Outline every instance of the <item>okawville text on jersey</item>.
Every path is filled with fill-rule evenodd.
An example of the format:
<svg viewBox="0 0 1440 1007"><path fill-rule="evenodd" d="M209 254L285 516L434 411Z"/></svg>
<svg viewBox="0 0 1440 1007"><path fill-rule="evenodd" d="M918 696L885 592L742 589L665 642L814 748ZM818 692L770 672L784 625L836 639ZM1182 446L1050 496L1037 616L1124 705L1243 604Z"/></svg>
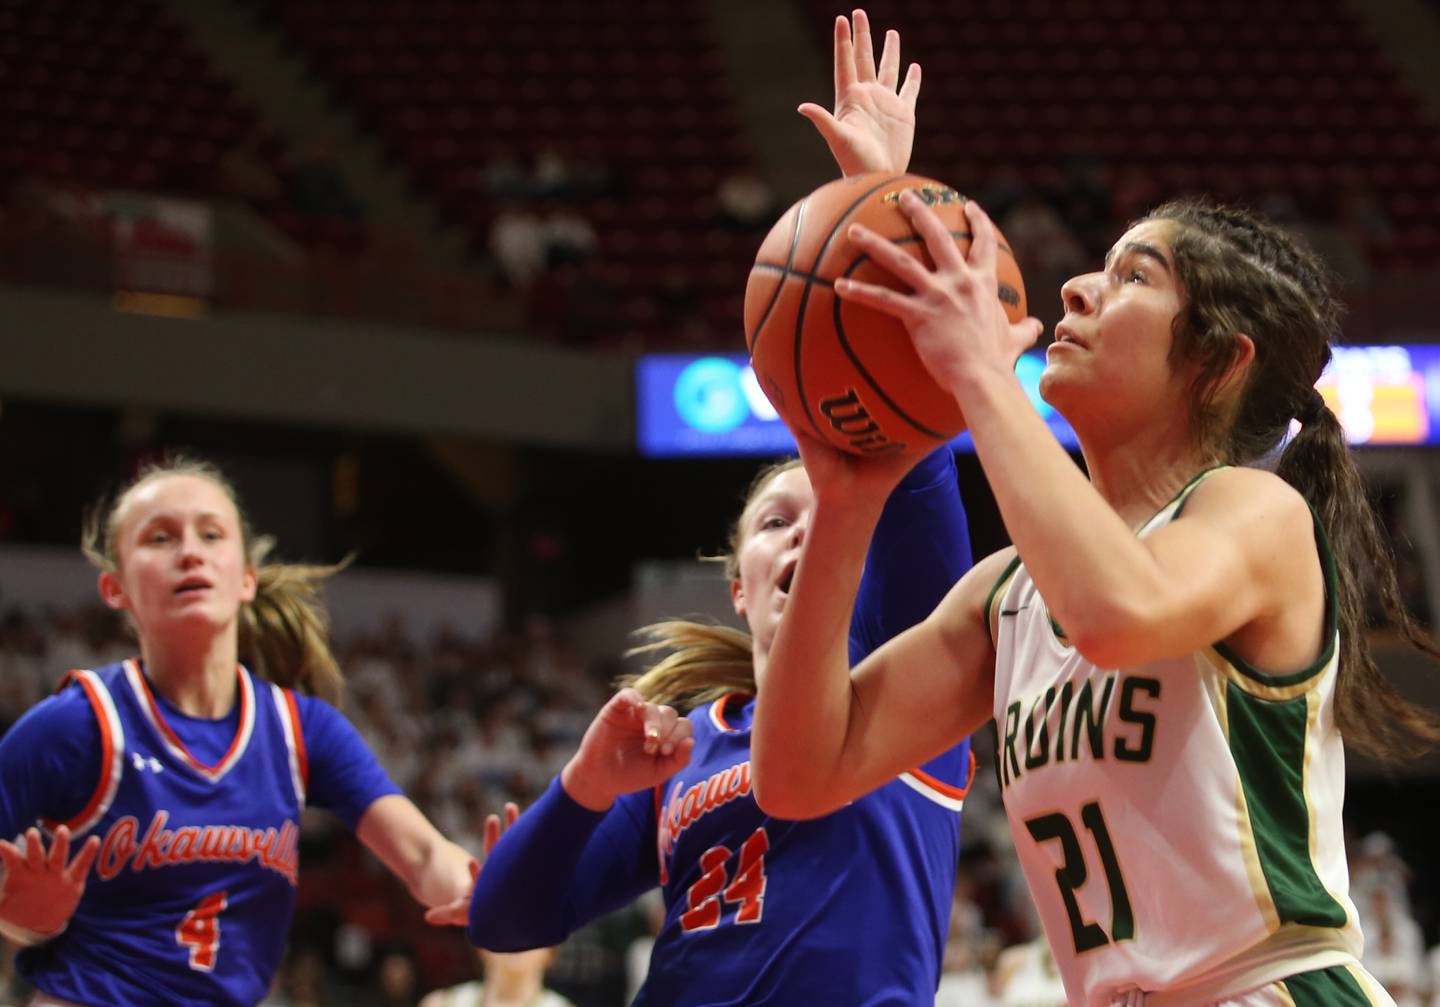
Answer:
<svg viewBox="0 0 1440 1007"><path fill-rule="evenodd" d="M1048 686L1043 693L1019 699L1009 704L997 736L999 778L1003 789L1021 776L1046 767L1086 759L1100 761L1109 758L1125 762L1149 762L1157 728L1155 708L1161 694L1161 682L1156 678L1113 671L1094 672L1086 679Z"/></svg>
<svg viewBox="0 0 1440 1007"><path fill-rule="evenodd" d="M281 875L293 886L298 884L299 851L298 846L299 831L295 822L286 818L279 829L224 825L186 826L176 829L168 829L169 812L158 809L142 836L135 816L125 816L116 821L104 836L95 869L103 880L113 880L128 864L133 872L197 863L224 863L243 864L253 861Z"/></svg>

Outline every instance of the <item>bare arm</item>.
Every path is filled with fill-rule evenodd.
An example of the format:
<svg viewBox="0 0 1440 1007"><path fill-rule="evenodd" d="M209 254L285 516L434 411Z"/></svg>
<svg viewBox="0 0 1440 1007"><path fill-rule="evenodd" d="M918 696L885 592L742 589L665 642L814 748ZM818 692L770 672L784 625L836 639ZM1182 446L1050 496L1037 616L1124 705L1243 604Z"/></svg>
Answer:
<svg viewBox="0 0 1440 1007"><path fill-rule="evenodd" d="M404 883L417 901L428 907L442 906L468 896L477 864L467 851L442 836L413 802L404 796L391 794L376 800L363 815L356 829L357 838L393 873Z"/></svg>
<svg viewBox="0 0 1440 1007"><path fill-rule="evenodd" d="M924 238L937 266L932 271L863 228L851 238L913 290L909 294L869 284L837 281L838 294L902 318L926 367L962 406L982 464L1008 530L1049 609L1080 652L1100 666L1120 667L1192 651L1257 626L1273 626L1284 604L1303 591L1308 604L1285 615L1318 622L1323 588L1308 510L1298 494L1271 473L1230 469L1214 476L1196 491L1182 519L1141 540L1081 473L1030 405L1012 369L1017 347L1035 338L1038 322L1008 323L995 295L996 232L985 213L973 202L965 208L976 238L963 257L938 217L917 199L902 197L901 206Z"/></svg>
<svg viewBox="0 0 1440 1007"><path fill-rule="evenodd" d="M752 737L752 763L756 800L767 813L790 819L815 817L833 811L960 741L991 716L993 701L993 657L983 613L986 596L1008 559L1005 553L990 557L969 571L928 619L887 643L850 671L845 652L845 633L863 565L865 550L878 513L872 495L821 495L760 691Z"/></svg>
<svg viewBox="0 0 1440 1007"><path fill-rule="evenodd" d="M1194 492L1181 519L1140 539L1104 500L1054 440L1032 409L1026 416L1024 392L1011 376L974 382L963 401L987 477L1010 532L1047 606L1080 652L1102 667L1122 667L1194 651L1226 639L1252 625L1278 618L1285 603L1306 597L1311 628L1319 623L1323 605L1323 588L1311 517L1302 497L1277 477L1257 470L1235 469L1216 473Z"/></svg>

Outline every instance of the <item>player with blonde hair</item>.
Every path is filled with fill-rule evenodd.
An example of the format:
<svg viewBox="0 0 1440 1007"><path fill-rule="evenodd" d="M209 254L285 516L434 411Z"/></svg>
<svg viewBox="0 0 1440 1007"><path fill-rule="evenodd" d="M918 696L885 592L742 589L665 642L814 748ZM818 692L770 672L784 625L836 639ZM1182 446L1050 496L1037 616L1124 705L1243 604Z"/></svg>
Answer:
<svg viewBox="0 0 1440 1007"><path fill-rule="evenodd" d="M46 1004L256 1004L266 994L281 957L297 896L300 812L309 805L333 810L427 907L448 907L467 894L477 865L462 848L444 839L392 782L351 725L325 698L337 700L343 683L327 642L327 618L315 592L334 568L268 563L269 541L253 533L225 476L209 464L182 460L147 467L88 523L83 550L100 569L99 590L105 604L125 613L139 641L139 656L104 668L71 671L59 693L29 710L0 741L0 836L24 838L0 842L0 933L25 945L18 967ZM460 923L464 913L431 910L432 922ZM68 853L73 838L84 839L73 860Z"/></svg>
<svg viewBox="0 0 1440 1007"><path fill-rule="evenodd" d="M665 912L637 1005L785 1004L820 1003L933 1007L959 851L959 813L973 764L964 740L898 773L875 793L821 820L800 822L767 816L755 803L750 782L750 724L757 696L767 690L769 651L785 612L796 559L810 528L814 499L805 469L792 460L759 473L735 524L726 568L732 605L750 632L680 621L649 627L646 648L668 655L602 708L559 778L502 839L477 882L469 933L479 946L506 951L555 944L582 923L660 886ZM952 455L947 447L923 460L892 494L870 555L856 617L836 631L856 660L932 606L969 565L970 550ZM836 25L836 115L807 106L845 170L903 170L909 155L918 67L900 85L898 35L890 32L876 67L865 14Z"/></svg>

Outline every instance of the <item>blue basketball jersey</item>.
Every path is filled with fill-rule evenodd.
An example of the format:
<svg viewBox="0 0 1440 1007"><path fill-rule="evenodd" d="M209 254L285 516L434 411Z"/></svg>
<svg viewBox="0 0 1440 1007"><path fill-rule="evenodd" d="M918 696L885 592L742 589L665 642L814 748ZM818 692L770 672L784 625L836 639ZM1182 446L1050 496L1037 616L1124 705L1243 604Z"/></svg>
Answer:
<svg viewBox="0 0 1440 1007"><path fill-rule="evenodd" d="M959 854L960 808L974 769L967 741L822 819L794 822L767 817L754 801L749 773L753 697L735 694L689 712L695 744L687 765L655 791L624 794L605 812L590 811L573 801L557 780L501 839L480 874L471 906L469 936L476 945L504 952L558 943L577 927L661 884L667 912L636 1007L778 1007L812 1003L870 1007L934 1007ZM915 466L892 495L874 535L850 628L851 663L926 616L970 565L970 546L951 453L941 448Z"/></svg>
<svg viewBox="0 0 1440 1007"><path fill-rule="evenodd" d="M695 745L690 763L655 794L659 866L668 914L652 952L649 976L636 1001L637 1007L692 1003L747 1005L834 1004L930 1007L938 982L952 899L951 887L936 880L952 877L960 853L960 809L974 769L968 741L823 819L796 822L767 817L753 800L750 777L750 737L754 699L737 693L691 712ZM762 928L772 936L753 940Z"/></svg>
<svg viewBox="0 0 1440 1007"><path fill-rule="evenodd" d="M85 1004L139 1006L185 1004L253 1006L263 998L281 958L296 897L299 817L304 804L309 767L295 694L238 669L238 724L227 752L212 766L198 760L172 729L137 663L129 661L94 671L71 672L66 688L84 690L101 734L101 771L87 806L67 823L78 842L92 833L103 840L82 901L61 937L20 953L21 970L32 984L52 995Z"/></svg>

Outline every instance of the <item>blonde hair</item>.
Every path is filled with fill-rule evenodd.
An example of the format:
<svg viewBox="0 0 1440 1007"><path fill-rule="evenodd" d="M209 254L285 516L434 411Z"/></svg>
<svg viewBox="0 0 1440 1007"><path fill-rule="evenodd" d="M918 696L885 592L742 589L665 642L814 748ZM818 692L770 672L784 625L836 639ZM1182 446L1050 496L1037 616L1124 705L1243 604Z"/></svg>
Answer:
<svg viewBox="0 0 1440 1007"><path fill-rule="evenodd" d="M83 522L81 552L99 571L118 573L120 565L117 537L124 504L132 493L151 481L176 475L206 479L223 491L237 511L246 560L256 570L257 586L254 601L242 604L239 615L238 646L240 660L256 674L276 684L338 702L343 691L343 676L329 646L329 618L319 594L322 581L349 565L350 556L338 564L327 566L265 562L275 543L271 536L256 536L229 480L211 463L180 455L146 465L111 498L90 509Z"/></svg>
<svg viewBox="0 0 1440 1007"><path fill-rule="evenodd" d="M645 641L628 651L626 657L669 651L661 660L641 674L623 676L618 684L635 688L648 701L687 710L734 692L755 692L753 641L748 633L731 627L688 620L667 620L643 627L634 634Z"/></svg>
<svg viewBox="0 0 1440 1007"><path fill-rule="evenodd" d="M753 640L747 632L719 624L679 619L660 621L637 630L634 635L644 641L625 653L627 657L670 652L643 673L621 676L616 684L637 689L648 701L687 710L735 692L755 693ZM747 490L743 507L730 529L725 554L700 557L706 561L722 563L727 580L739 578L738 554L744 538L745 521L753 505L774 479L802 465L798 458L768 465L757 473Z"/></svg>

